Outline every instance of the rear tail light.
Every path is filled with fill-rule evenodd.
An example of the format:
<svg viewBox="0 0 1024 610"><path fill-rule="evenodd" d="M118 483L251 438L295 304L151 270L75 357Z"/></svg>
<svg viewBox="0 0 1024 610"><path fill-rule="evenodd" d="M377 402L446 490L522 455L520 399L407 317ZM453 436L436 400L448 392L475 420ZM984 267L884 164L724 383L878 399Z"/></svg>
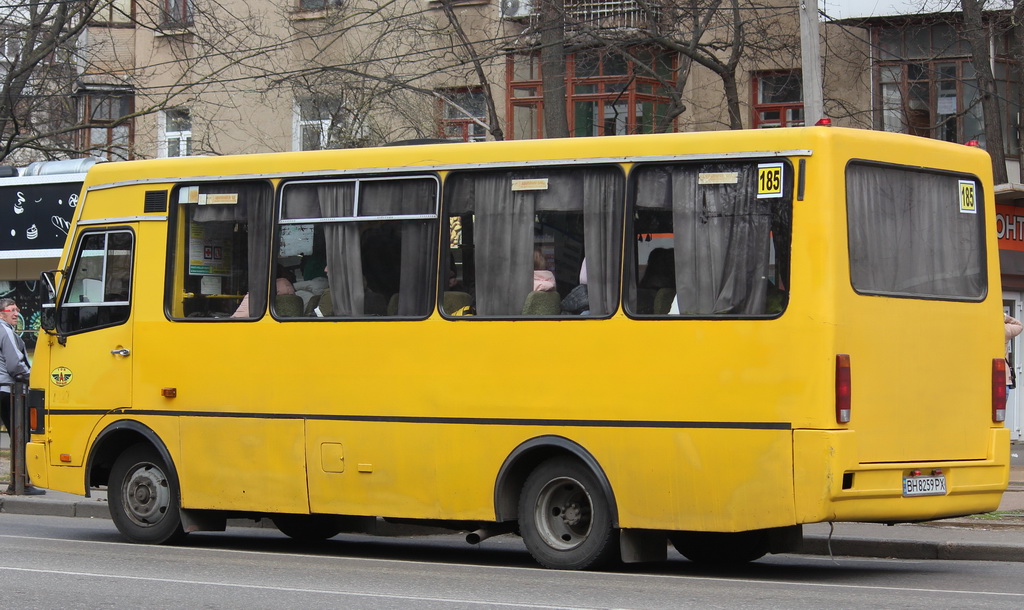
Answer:
<svg viewBox="0 0 1024 610"><path fill-rule="evenodd" d="M1006 415L1007 387L1006 382L1006 360L1003 358L997 358L992 360L992 422L997 423L1004 422Z"/></svg>
<svg viewBox="0 0 1024 610"><path fill-rule="evenodd" d="M835 411L837 423L849 423L851 419L851 385L850 356L847 354L837 354L836 359L835 392Z"/></svg>
<svg viewBox="0 0 1024 610"><path fill-rule="evenodd" d="M45 432L45 392L40 389L29 389L26 399L28 412L28 428L30 434L41 434Z"/></svg>

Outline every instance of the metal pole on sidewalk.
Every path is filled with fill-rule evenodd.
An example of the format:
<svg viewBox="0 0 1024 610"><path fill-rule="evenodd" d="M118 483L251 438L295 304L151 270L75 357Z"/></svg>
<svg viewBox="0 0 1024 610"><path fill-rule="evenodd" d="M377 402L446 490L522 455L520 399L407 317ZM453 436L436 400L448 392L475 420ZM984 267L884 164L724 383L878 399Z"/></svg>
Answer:
<svg viewBox="0 0 1024 610"><path fill-rule="evenodd" d="M25 404L26 384L22 382L15 382L11 389L11 420L12 424L11 437L11 477L14 488L14 495L24 495L27 475L25 461L26 434L25 423L26 415Z"/></svg>

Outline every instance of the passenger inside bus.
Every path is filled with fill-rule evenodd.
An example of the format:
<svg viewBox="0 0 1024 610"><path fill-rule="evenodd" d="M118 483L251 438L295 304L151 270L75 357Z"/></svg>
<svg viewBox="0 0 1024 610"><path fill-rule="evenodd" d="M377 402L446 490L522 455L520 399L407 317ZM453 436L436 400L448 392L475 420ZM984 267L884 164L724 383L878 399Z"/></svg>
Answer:
<svg viewBox="0 0 1024 610"><path fill-rule="evenodd" d="M540 247L535 247L534 254L533 291L554 291L556 287L556 282L554 273L548 269L548 262Z"/></svg>
<svg viewBox="0 0 1024 610"><path fill-rule="evenodd" d="M649 254L637 294L639 313L659 314L666 314L670 312L670 307L675 296L675 271L674 248L655 248Z"/></svg>
<svg viewBox="0 0 1024 610"><path fill-rule="evenodd" d="M581 264L579 275L579 284L571 290L561 302L561 308L564 313L578 315L588 315L590 309L588 292L587 277L587 269L586 258L584 258Z"/></svg>

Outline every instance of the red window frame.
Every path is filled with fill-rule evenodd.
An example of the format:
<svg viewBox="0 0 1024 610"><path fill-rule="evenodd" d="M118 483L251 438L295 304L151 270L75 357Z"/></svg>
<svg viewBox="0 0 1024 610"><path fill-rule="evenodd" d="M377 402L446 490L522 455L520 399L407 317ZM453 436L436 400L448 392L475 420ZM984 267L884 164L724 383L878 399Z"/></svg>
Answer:
<svg viewBox="0 0 1024 610"><path fill-rule="evenodd" d="M638 119L637 106L649 104L654 113L650 121L656 120L657 106L671 103L670 97L657 93L674 84L672 80L666 84L645 70L636 66L632 60L625 61L625 73L605 74L604 62L599 62L596 75L578 76L576 71L579 54L573 53L566 56L566 98L570 136L591 135L609 135L609 125L613 126L616 135L623 133L639 133L643 123ZM506 75L507 91L506 104L509 128L506 135L510 139L520 139L527 135L531 138L544 138L543 111L543 91L539 56L535 54L510 54L506 61ZM593 133L578 134L577 114L587 103L594 104ZM608 103L626 107L625 123L607 115ZM674 75L676 58L673 54L668 72ZM676 131L677 125L674 119L669 130ZM633 56L642 56L642 52L634 52ZM577 93L581 88L591 90ZM522 113L529 113L524 120ZM520 77L517 81L517 66Z"/></svg>
<svg viewBox="0 0 1024 610"><path fill-rule="evenodd" d="M783 127L804 126L804 104L802 98L802 89L800 93L800 101L774 102L761 102L762 84L766 78L777 77L786 77L800 83L800 71L774 71L753 74L751 79L752 101L752 126L757 129Z"/></svg>

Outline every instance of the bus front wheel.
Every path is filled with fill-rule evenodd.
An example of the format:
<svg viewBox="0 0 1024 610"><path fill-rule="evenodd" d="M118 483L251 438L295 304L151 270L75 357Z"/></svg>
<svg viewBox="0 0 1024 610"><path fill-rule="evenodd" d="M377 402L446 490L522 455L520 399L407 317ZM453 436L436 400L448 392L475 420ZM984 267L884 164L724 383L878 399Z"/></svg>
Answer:
<svg viewBox="0 0 1024 610"><path fill-rule="evenodd" d="M577 461L569 458L554 458L543 463L526 478L520 499L519 512L520 532L529 551L540 564L546 567L560 569L581 569L596 568L613 560L618 554L618 531L613 527L610 502L592 471Z"/></svg>
<svg viewBox="0 0 1024 610"><path fill-rule="evenodd" d="M140 444L131 447L119 456L112 466L108 488L108 501L111 518L122 535L134 542L153 544L174 543L185 536L180 513L180 492L177 482L159 453L150 445Z"/></svg>

